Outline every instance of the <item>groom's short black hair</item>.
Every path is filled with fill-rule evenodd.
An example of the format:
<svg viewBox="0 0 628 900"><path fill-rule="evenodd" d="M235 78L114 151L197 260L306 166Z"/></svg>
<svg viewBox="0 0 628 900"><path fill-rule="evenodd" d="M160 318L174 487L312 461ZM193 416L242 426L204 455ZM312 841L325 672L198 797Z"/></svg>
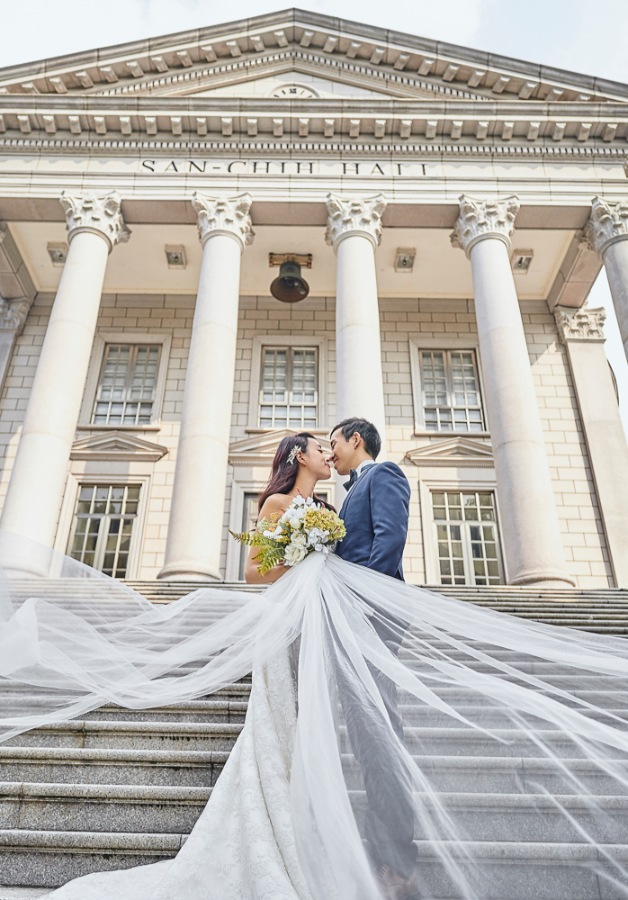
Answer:
<svg viewBox="0 0 628 900"><path fill-rule="evenodd" d="M346 441L356 432L363 438L365 450L375 460L381 451L381 437L376 427L370 422L362 418L352 417L342 421L332 428L330 432L330 437L335 431L340 430Z"/></svg>

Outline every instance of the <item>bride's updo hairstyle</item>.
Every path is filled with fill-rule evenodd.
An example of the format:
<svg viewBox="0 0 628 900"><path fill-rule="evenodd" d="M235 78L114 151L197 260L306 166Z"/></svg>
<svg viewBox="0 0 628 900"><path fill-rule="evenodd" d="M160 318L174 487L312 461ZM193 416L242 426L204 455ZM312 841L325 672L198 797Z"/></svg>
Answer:
<svg viewBox="0 0 628 900"><path fill-rule="evenodd" d="M293 449L298 446L303 453L307 453L308 440L315 436L304 431L295 435L286 436L279 444L273 461L269 480L267 485L260 494L258 500L258 513L269 496L276 494L288 494L294 487L299 467L297 461L292 453ZM315 493L312 498L328 509L336 509Z"/></svg>

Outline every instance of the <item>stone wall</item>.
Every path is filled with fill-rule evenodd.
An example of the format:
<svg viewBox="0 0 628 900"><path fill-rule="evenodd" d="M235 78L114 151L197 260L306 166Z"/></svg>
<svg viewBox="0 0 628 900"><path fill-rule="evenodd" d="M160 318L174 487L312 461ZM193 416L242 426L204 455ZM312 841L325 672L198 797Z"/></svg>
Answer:
<svg viewBox="0 0 628 900"><path fill-rule="evenodd" d="M569 569L581 588L600 588L612 585L603 532L588 458L564 347L558 343L554 319L545 305L535 302L522 302L522 312ZM476 335L473 301L406 299L381 301L382 350L390 458L403 465L413 488L412 512L405 566L408 579L422 584L426 581L419 484L425 470L403 460L407 451L433 443L434 435L415 433L410 338L458 343L462 346L474 346ZM160 429L132 432L169 450L151 469L150 492L142 536L141 566L136 576L149 579L156 577L163 559L194 302L193 296L104 295L98 329L142 335L158 332L172 336ZM325 427L335 423L335 389L334 299L316 298L295 306L280 306L274 300L245 297L241 301L231 440L241 440L250 434L249 410L254 343L256 336L316 336L326 338L327 408ZM52 303L51 295L39 295L17 343L0 404L0 452L3 456L0 491L4 497L33 375ZM69 510L65 510L58 547L66 549ZM72 462L75 479L89 471L84 463ZM224 520L227 529L231 496L231 471ZM82 427L76 437L85 438L92 430ZM463 471L462 477L473 480L473 471ZM483 469L483 477L490 483L491 472ZM223 552L224 566L228 543L225 537Z"/></svg>

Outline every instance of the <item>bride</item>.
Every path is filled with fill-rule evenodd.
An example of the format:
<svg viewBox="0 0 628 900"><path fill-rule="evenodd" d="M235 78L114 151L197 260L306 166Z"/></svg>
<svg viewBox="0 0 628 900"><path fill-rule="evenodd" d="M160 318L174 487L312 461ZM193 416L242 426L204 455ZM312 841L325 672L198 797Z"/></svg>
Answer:
<svg viewBox="0 0 628 900"><path fill-rule="evenodd" d="M332 433L333 456L327 460L317 439L306 433L283 439L276 453L268 488L260 497L259 519L278 517L300 496L315 497L316 482L330 477L330 460L342 474L357 463L346 505L347 537L336 554L312 553L295 566L279 565L261 577L254 547L247 562L246 580L268 587L253 594L204 588L166 606L155 607L131 589L58 554L6 533L0 537L0 670L2 693L15 701L0 714L0 740L44 724L65 721L109 702L128 708L158 707L208 695L254 673L245 725L204 810L176 857L151 865L84 876L46 895L57 900L358 900L458 898L462 900L517 900L535 894L538 900L628 898L628 860L610 800L628 795L628 735L625 712L612 706L627 697L628 645L621 639L527 622L404 583L393 548L381 556L381 571L369 567L363 548L380 526L367 518L366 492L384 509L389 548L405 542L404 490L391 463L373 465L378 449L362 432L340 427ZM512 773L501 793L485 793L481 785L497 770ZM483 816L500 809L499 834L483 835ZM539 842L558 839L564 859L539 850ZM528 842L530 852L517 857L518 842Z"/></svg>

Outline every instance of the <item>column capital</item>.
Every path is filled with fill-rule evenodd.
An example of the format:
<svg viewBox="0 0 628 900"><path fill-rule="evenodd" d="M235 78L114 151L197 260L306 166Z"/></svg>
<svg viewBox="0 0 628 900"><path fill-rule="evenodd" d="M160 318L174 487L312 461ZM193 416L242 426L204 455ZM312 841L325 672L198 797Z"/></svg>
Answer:
<svg viewBox="0 0 628 900"><path fill-rule="evenodd" d="M519 199L514 195L503 199L489 200L476 200L464 194L459 197L460 213L450 238L453 246L463 249L468 257L471 250L476 243L486 238L499 239L510 248L510 238L514 228L514 222L520 207Z"/></svg>
<svg viewBox="0 0 628 900"><path fill-rule="evenodd" d="M108 244L110 252L117 243L128 241L131 233L124 221L121 211L121 196L115 191L101 196L91 192L80 195L72 195L65 191L60 196L60 201L65 213L68 232L69 242L80 232L90 232L103 237Z"/></svg>
<svg viewBox="0 0 628 900"><path fill-rule="evenodd" d="M387 204L383 194L379 194L369 197L343 197L330 193L326 197L328 219L325 240L336 250L339 243L347 236L357 234L368 238L375 248L380 242L382 230L381 218Z"/></svg>
<svg viewBox="0 0 628 900"><path fill-rule="evenodd" d="M24 325L31 303L27 298L6 299L0 296L0 331L12 331L19 335Z"/></svg>
<svg viewBox="0 0 628 900"><path fill-rule="evenodd" d="M588 341L603 342L605 338L603 327L606 319L606 310L602 308L594 308L572 309L564 307L556 307L554 314L561 342L565 344L569 341Z"/></svg>
<svg viewBox="0 0 628 900"><path fill-rule="evenodd" d="M254 236L251 219L249 213L252 202L251 194L246 193L233 197L210 197L195 191L192 200L192 205L197 214L198 235L203 246L209 237L218 234L227 235L237 240L242 251L253 242Z"/></svg>
<svg viewBox="0 0 628 900"><path fill-rule="evenodd" d="M584 232L584 236L590 248L594 250L602 260L609 245L628 238L628 202L610 203L597 196L593 199L591 213Z"/></svg>

